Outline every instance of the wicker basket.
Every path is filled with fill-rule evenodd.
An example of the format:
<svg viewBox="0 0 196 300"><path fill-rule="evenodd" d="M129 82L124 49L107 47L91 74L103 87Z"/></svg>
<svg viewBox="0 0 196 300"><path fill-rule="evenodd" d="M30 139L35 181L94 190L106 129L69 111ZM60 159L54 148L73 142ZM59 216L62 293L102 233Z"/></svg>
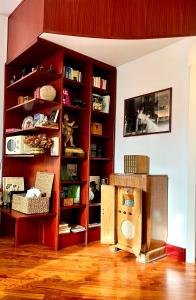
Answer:
<svg viewBox="0 0 196 300"><path fill-rule="evenodd" d="M26 194L14 194L12 200L12 209L20 212L26 214L34 214L45 213L49 212L49 206L52 187L54 177L54 173L37 172L35 186L37 188L39 188L42 193L46 193L46 197L33 198L25 197Z"/></svg>
<svg viewBox="0 0 196 300"><path fill-rule="evenodd" d="M15 194L13 195L12 204L12 209L20 212L26 214L32 214L45 213L49 212L49 202L50 198L48 197L41 197L34 199L25 197L25 194Z"/></svg>

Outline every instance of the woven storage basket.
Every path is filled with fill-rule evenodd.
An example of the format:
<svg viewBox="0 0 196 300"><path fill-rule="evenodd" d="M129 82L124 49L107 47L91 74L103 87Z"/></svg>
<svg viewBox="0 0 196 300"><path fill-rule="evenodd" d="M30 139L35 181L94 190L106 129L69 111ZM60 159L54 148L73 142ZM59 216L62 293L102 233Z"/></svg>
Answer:
<svg viewBox="0 0 196 300"><path fill-rule="evenodd" d="M12 209L13 209L22 213L28 214L32 214L45 213L49 212L49 202L50 198L48 197L41 197L34 199L25 197L25 193L24 195L20 194L19 195L15 194L13 196L12 205Z"/></svg>
<svg viewBox="0 0 196 300"><path fill-rule="evenodd" d="M37 172L35 186L37 188L39 188L42 193L46 193L46 197L33 198L25 197L25 194L15 194L13 195L12 204L12 209L20 212L26 214L34 214L45 213L49 212L49 206L52 187L54 177L54 173Z"/></svg>

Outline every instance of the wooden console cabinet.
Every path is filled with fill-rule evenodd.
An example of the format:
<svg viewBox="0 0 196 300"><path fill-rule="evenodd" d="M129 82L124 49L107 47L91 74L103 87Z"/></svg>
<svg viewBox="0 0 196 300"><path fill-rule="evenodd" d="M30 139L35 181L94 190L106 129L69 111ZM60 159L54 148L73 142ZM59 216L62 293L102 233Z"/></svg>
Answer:
<svg viewBox="0 0 196 300"><path fill-rule="evenodd" d="M165 255L165 247L167 236L167 204L168 182L168 177L165 175L135 175L113 174L110 177L110 184L102 187L101 224L101 243L114 245L114 249L121 249L132 253L136 255L138 261L147 262L156 259Z"/></svg>

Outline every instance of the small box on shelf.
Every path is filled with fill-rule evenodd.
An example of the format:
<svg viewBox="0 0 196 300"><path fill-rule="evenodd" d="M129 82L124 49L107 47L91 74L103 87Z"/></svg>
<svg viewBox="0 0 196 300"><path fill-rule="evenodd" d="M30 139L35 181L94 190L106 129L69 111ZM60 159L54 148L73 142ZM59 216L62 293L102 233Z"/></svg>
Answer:
<svg viewBox="0 0 196 300"><path fill-rule="evenodd" d="M69 197L70 198L64 198L62 204L63 208L65 206L72 206L74 203L74 199Z"/></svg>
<svg viewBox="0 0 196 300"><path fill-rule="evenodd" d="M102 123L94 122L92 122L91 125L91 133L97 135L102 135Z"/></svg>

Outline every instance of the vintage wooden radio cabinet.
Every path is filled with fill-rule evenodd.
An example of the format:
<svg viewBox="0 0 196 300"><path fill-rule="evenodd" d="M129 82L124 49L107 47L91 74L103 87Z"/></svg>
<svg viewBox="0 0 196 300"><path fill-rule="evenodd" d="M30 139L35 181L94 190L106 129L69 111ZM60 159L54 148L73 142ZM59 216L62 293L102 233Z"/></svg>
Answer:
<svg viewBox="0 0 196 300"><path fill-rule="evenodd" d="M113 245L113 250L121 249L132 253L136 255L138 261L143 262L149 262L155 259L165 256L165 248L167 236L167 223L168 217L167 209L168 179L167 175L138 175L112 174L110 177L110 185L102 185L101 212L101 243Z"/></svg>

